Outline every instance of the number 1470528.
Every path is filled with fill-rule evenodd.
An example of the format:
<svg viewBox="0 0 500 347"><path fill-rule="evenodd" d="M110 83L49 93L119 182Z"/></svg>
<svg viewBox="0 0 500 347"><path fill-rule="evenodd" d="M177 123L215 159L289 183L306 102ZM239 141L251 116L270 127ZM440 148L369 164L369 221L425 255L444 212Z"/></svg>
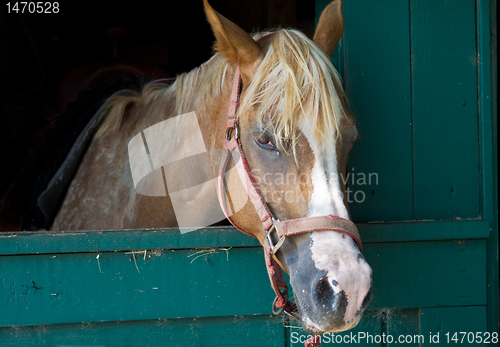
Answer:
<svg viewBox="0 0 500 347"><path fill-rule="evenodd" d="M467 343L475 343L480 344L482 343L487 344L491 343L497 345L499 341L499 337L498 332L494 332L490 334L489 332L459 332L451 333L449 332L445 334L447 343L460 343L458 344Z"/></svg>
<svg viewBox="0 0 500 347"><path fill-rule="evenodd" d="M28 13L32 14L37 13L41 14L42 13L59 13L60 9L58 2L10 2L6 4L8 13L19 13L23 14Z"/></svg>

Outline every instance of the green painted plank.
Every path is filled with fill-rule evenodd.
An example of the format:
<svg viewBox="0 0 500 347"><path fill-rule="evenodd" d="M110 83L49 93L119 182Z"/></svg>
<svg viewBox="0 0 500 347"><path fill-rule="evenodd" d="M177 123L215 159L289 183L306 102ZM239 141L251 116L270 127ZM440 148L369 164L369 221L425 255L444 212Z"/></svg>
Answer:
<svg viewBox="0 0 500 347"><path fill-rule="evenodd" d="M370 309L391 308L408 308L450 306L486 305L486 241L467 240L463 241L386 243L376 243L367 245L364 255L373 270L373 299L369 306Z"/></svg>
<svg viewBox="0 0 500 347"><path fill-rule="evenodd" d="M284 346L282 317L274 316L246 316L242 317L228 317L193 319L182 319L116 322L88 323L51 325L20 327L6 327L0 328L0 346L38 347L69 346L84 346L107 347L138 346L193 347L197 346L212 347L231 346L240 347Z"/></svg>
<svg viewBox="0 0 500 347"><path fill-rule="evenodd" d="M383 318L379 311L374 311L370 310L364 312L363 316L359 324L353 329L346 332L338 333L329 333L322 335L322 347L344 345L367 346L383 346L379 343L373 343L376 338L375 336L381 336L382 331L381 328L382 326L381 321ZM306 332L294 322L291 322L287 330L289 341L291 347L303 347L305 341L312 336Z"/></svg>
<svg viewBox="0 0 500 347"><path fill-rule="evenodd" d="M468 220L466 221L446 221L426 222L399 222L379 223L357 224L358 229L364 243L385 242L422 241L441 240L483 239L489 238L490 233L489 222L482 220Z"/></svg>
<svg viewBox="0 0 500 347"><path fill-rule="evenodd" d="M195 250L170 250L153 253L137 254L135 259L125 252L81 253L7 256L0 257L0 306L2 310L0 317L0 326L52 324L63 323L190 317L203 317L260 314L268 314L273 297L264 266L262 250L258 248L236 248L226 251L222 250L193 259L198 255ZM369 309L475 305L485 305L486 284L485 241L443 241L437 242L375 243L366 245L364 254L373 269L374 297Z"/></svg>
<svg viewBox="0 0 500 347"><path fill-rule="evenodd" d="M178 318L265 314L270 313L274 297L265 268L262 251L257 248L238 248L205 255L195 259L198 254L193 250L171 250L153 253L137 254L135 261L132 255L124 252L86 253L27 256L5 256L0 258L0 305L1 309L0 326L47 324L169 318Z"/></svg>
<svg viewBox="0 0 500 347"><path fill-rule="evenodd" d="M492 94L496 91L496 80L492 73L492 67L491 46L495 43L491 33L496 31L495 24L492 25L490 19L490 2L487 0L479 0L477 3L477 26L478 64L479 71L478 75L479 117L480 123L481 159L481 197L483 201L481 205L481 215L486 219L493 220L496 209L495 189L490 189L496 185L496 156L497 140L494 134L496 133L496 120L493 116L493 110L496 106L495 99Z"/></svg>
<svg viewBox="0 0 500 347"><path fill-rule="evenodd" d="M221 227L217 228L207 228L183 234L174 228L147 230L83 231L39 233L0 233L0 255L66 253L119 251L136 250L209 248L218 247L261 247L257 240L238 231L233 227ZM357 224L359 230L364 243L383 242L422 241L488 238L489 234L489 225L487 221L477 220L465 220L463 221L454 221L398 222Z"/></svg>
<svg viewBox="0 0 500 347"><path fill-rule="evenodd" d="M259 242L254 238L237 231L234 227L210 227L182 234L175 228L157 229L96 231L42 232L0 233L0 254L33 254L107 251L157 249L182 249L224 247L260 247Z"/></svg>
<svg viewBox="0 0 500 347"><path fill-rule="evenodd" d="M426 0L412 0L410 8L411 24L412 98L414 181L414 219L433 219L474 218L479 217L478 122L476 31L475 22L475 0L444 1Z"/></svg>
<svg viewBox="0 0 500 347"><path fill-rule="evenodd" d="M348 172L350 209L353 221L369 221L408 220L413 219L412 194L412 172L411 111L409 25L409 1L373 0L344 1L345 33L343 40L343 75L347 96L351 105L351 109L356 118L360 140L356 142L350 155ZM372 181L368 180L371 173Z"/></svg>
<svg viewBox="0 0 500 347"><path fill-rule="evenodd" d="M488 344L483 343L477 344L474 343L470 344L467 341L467 337L472 338L476 333L480 333L483 338L487 332L486 319L486 306L475 306L473 307L456 307L436 308L422 309L420 317L421 325L421 332L425 337L425 343L421 346L429 346L444 345L442 346L457 345L461 346L465 345L498 346L498 339L494 342L490 339ZM471 333L472 336L466 334L463 341L460 332ZM457 333L458 342L451 340L455 333ZM446 333L449 334L447 339Z"/></svg>
<svg viewBox="0 0 500 347"><path fill-rule="evenodd" d="M490 222L492 231L488 243L487 257L488 269L488 275L487 279L488 287L487 292L489 304L487 308L488 328L491 332L499 327L499 299L498 238L498 185L497 150L498 146L497 131L497 100L493 95L497 95L496 40L496 1L478 0L476 12L477 20L477 41L479 56L479 87L478 91L479 95L481 156L481 216Z"/></svg>

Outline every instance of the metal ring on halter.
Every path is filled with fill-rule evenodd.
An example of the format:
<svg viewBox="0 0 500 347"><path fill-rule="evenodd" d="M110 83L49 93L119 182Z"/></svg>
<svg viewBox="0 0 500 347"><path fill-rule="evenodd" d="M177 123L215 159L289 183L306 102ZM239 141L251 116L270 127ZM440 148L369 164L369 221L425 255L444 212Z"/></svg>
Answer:
<svg viewBox="0 0 500 347"><path fill-rule="evenodd" d="M239 128L237 125L237 123L234 123L234 126L226 129L225 136L226 140L227 139L231 138L233 133L234 133L235 140L236 139L238 139L239 133Z"/></svg>
<svg viewBox="0 0 500 347"><path fill-rule="evenodd" d="M288 292L286 289L282 292L280 291L283 298L284 296L284 304L278 309L277 310L276 303L279 298L280 297L276 296L273 302L272 307L272 311L274 315L278 315L282 313L287 305L288 301Z"/></svg>

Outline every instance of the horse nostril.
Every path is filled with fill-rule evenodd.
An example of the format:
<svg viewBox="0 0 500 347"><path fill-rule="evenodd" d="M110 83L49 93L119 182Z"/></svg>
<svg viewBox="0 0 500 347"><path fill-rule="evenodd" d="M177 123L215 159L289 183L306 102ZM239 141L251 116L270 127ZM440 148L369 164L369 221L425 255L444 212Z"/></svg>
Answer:
<svg viewBox="0 0 500 347"><path fill-rule="evenodd" d="M333 300L333 305L335 301L335 294L328 280L328 276L324 276L315 284L314 289L313 296L316 302L320 306L326 306L333 307L329 305Z"/></svg>

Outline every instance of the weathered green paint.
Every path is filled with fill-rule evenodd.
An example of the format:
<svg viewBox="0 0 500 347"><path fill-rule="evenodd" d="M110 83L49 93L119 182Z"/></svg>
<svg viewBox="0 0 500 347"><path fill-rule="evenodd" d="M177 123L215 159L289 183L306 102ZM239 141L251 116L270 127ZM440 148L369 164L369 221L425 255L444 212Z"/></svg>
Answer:
<svg viewBox="0 0 500 347"><path fill-rule="evenodd" d="M415 301L414 296L426 297L436 288L434 279L428 284L429 290L421 292L411 291L414 280L435 276L432 272L441 261L452 262L462 257L449 243L443 242L439 260L423 260L407 252L408 248L434 232L437 240L449 240L470 238L479 240L472 249L462 251L477 254L475 261L481 268L468 267L465 259L458 274L450 274L448 295L464 301L459 308L448 309L451 303L445 299L436 302L434 310L438 315L441 309L449 327L459 331L465 322L479 331L498 331L498 226L497 179L497 108L495 95L497 91L495 42L496 22L496 1L484 0L437 1L433 0L382 1L345 0L344 5L346 33L333 61L342 74L362 138L351 153L351 163L359 173L378 172L380 181L397 171L398 175L389 182L396 187L405 182L405 188L411 188L410 205L405 204L405 190L386 190L392 195L373 203L377 193L361 204L350 204L354 220L398 220L397 213L406 213L407 224L398 231L379 223L363 234L365 239L372 243L367 248L367 256L379 246L387 247L389 242L396 242L383 255L384 259L370 258L374 271L374 286L383 292L381 299L389 301L380 304L374 299L374 307L400 308ZM380 129L377 124L364 127L365 122L385 121L384 116L397 114L393 122L395 128L408 117L403 106L408 88L410 92L410 133L393 128ZM392 259L393 276L403 279L398 285L381 279L380 265L389 263L388 258ZM468 271L478 282L470 293L461 292L460 286L472 284L458 281ZM455 220L460 227L453 230L450 224L438 232L439 224L421 224L420 220ZM417 324L408 324L423 331L431 327L420 317ZM425 243L423 253L435 249L439 243ZM411 180L408 184L408 170L397 164L409 162ZM318 14L329 1L316 1ZM384 148L385 138L392 139L394 148ZM482 303L466 304L472 295ZM459 312L476 312L473 318ZM396 211L386 211L394 202ZM471 324L474 320L484 322L479 325ZM379 161L380 152L387 157ZM407 323L401 322L395 325L401 327ZM401 157L392 154L401 151ZM395 64L391 57L398 57ZM377 136L369 137L373 131Z"/></svg>
<svg viewBox="0 0 500 347"><path fill-rule="evenodd" d="M480 133L480 160L481 200L480 209L482 217L490 223L491 231L487 246L487 261L488 265L487 286L488 302L490 303L487 307L488 331L499 331L499 296L499 271L498 266L499 262L498 251L498 185L497 150L498 146L497 129L497 100L496 96L498 91L497 83L496 16L496 10L497 2L490 0L478 0L476 8L478 56L478 81Z"/></svg>
<svg viewBox="0 0 500 347"><path fill-rule="evenodd" d="M481 220L471 220L467 221L425 221L403 222L377 223L369 223L357 225L364 243L392 242L421 241L479 239L489 238L490 232L489 222Z"/></svg>
<svg viewBox="0 0 500 347"><path fill-rule="evenodd" d="M340 60L347 94L353 113L357 119L357 126L360 138L355 144L350 154L348 173L355 178L354 184L349 179L351 194L350 208L353 220L362 221L409 220L413 219L412 208L411 111L409 27L408 1L383 1L361 0L361 1L344 1L345 32ZM371 184L363 184L362 180L358 183L361 174L367 175L376 174L378 179L372 176Z"/></svg>
<svg viewBox="0 0 500 347"><path fill-rule="evenodd" d="M433 346L437 345L429 340L429 334L436 335L439 333L439 344L446 345L457 345L498 346L498 342L494 343L490 338L490 343L473 343L469 344L466 337L463 343L458 343L451 340L454 334L458 332L458 341L460 341L463 335L459 332L472 333L475 342L476 333L481 333L481 337L485 337L484 333L488 331L486 320L486 306L474 306L472 307L456 307L436 308L422 309L420 313L421 327L421 331L425 333L426 343L422 346ZM446 333L450 333L450 340L447 340Z"/></svg>
<svg viewBox="0 0 500 347"><path fill-rule="evenodd" d="M265 270L261 247L244 248L196 250L164 250L136 252L135 256L129 252L57 253L34 255L0 256L0 303L3 313L0 317L0 326L150 319L158 319L264 314L269 312L273 296ZM363 254L374 269L373 301L368 308L377 309L389 307L407 308L470 305L485 305L486 299L484 280L486 269L485 242L480 240L436 242L367 243Z"/></svg>
<svg viewBox="0 0 500 347"><path fill-rule="evenodd" d="M477 75L477 64L475 10L475 0L446 1L424 0L411 0L410 5L411 43L413 141L414 179L414 219L434 219L475 218L479 217L478 132Z"/></svg>
<svg viewBox="0 0 500 347"><path fill-rule="evenodd" d="M0 233L0 254L5 255L63 253L96 252L167 249L183 249L225 247L261 247L256 239L239 232L232 227L203 228L183 235L176 229L96 231L52 232L42 233L31 232L21 233ZM487 238L489 234L489 222L480 220L468 221L409 222L373 223L357 224L364 243L383 242L422 241Z"/></svg>
<svg viewBox="0 0 500 347"><path fill-rule="evenodd" d="M260 347L265 346L276 347L285 346L284 340L276 337L284 335L284 329L281 317L265 315L267 316L247 316L204 318L198 319L180 319L112 322L51 325L20 327L8 327L0 328L0 346L44 347L65 346L85 346L104 347L127 346L183 347L203 346L212 347L229 346Z"/></svg>
<svg viewBox="0 0 500 347"><path fill-rule="evenodd" d="M0 306L2 310L0 326L13 325L28 325L125 320L181 318L265 314L270 313L270 306L274 298L265 269L262 250L255 248L238 248L227 251L219 250L214 254L202 255L195 250L169 250L136 254L134 261L134 256L125 252L58 254L7 256L0 259L2 266L0 270ZM241 275L241 269L245 269L245 274Z"/></svg>
<svg viewBox="0 0 500 347"><path fill-rule="evenodd" d="M470 241L412 242L381 244L373 244L364 251L365 257L373 269L373 299L368 308L408 308L471 305L486 305L486 288L484 280L486 275L486 242L482 240Z"/></svg>
<svg viewBox="0 0 500 347"><path fill-rule="evenodd" d="M182 234L176 229L156 229L134 230L53 232L41 233L6 233L0 234L0 254L29 254L106 251L127 250L162 249L184 249L222 247L228 246L235 247L256 247L261 245L256 239L239 232L232 227L213 228L209 227L204 229Z"/></svg>

